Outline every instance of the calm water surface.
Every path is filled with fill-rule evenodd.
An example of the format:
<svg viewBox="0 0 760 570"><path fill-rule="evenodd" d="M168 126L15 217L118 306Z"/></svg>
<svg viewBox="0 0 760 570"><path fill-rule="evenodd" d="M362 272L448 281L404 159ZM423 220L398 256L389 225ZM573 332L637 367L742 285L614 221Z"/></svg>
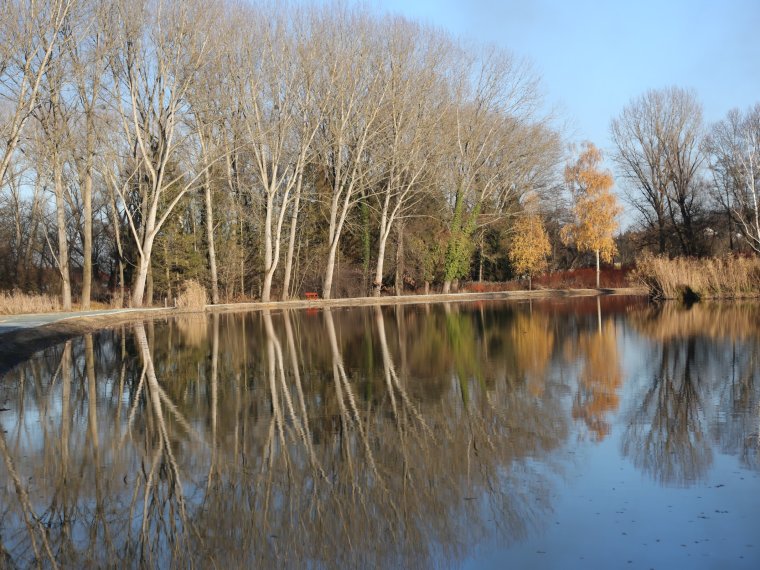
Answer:
<svg viewBox="0 0 760 570"><path fill-rule="evenodd" d="M82 337L50 348L0 377L0 567L235 567L702 568L760 568L760 305L649 306L637 299L607 298L523 303L481 303L194 316L127 326Z"/></svg>

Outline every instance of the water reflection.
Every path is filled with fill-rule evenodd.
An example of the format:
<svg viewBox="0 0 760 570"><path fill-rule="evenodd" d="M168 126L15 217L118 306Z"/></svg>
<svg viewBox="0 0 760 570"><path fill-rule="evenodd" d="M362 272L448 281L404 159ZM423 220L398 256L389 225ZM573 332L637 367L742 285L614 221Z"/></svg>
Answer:
<svg viewBox="0 0 760 570"><path fill-rule="evenodd" d="M622 374L619 363L616 323L612 320L602 321L600 299L597 298L597 330L580 330L574 341L568 345L570 361L582 361L582 366L578 379L578 386L572 409L573 418L582 419L595 440L600 441L610 432L610 425L606 415L616 411L619 405L619 397L618 392L622 384Z"/></svg>
<svg viewBox="0 0 760 570"><path fill-rule="evenodd" d="M638 467L660 482L685 485L704 479L712 463L714 451L738 455L747 467L757 468L760 445L760 393L758 381L760 348L760 308L753 304L699 304L688 309L674 305L655 307L632 313L633 326L653 342L648 353L647 383L637 396L630 411L623 446L624 454L630 456Z"/></svg>
<svg viewBox="0 0 760 570"><path fill-rule="evenodd" d="M716 318L668 308L656 310L618 298L577 303L482 304L330 310L314 314L282 311L153 322L82 337L52 348L8 373L0 383L0 450L3 460L0 477L0 556L10 565L247 566L422 567L471 554L484 540L495 537L504 544L522 540L546 525L568 453L581 441L599 442L620 429L624 457L662 484L692 484L705 476L717 451L738 456L746 467L757 468L759 413L757 329L706 330L691 324ZM628 351L638 351L633 371L622 362Z"/></svg>

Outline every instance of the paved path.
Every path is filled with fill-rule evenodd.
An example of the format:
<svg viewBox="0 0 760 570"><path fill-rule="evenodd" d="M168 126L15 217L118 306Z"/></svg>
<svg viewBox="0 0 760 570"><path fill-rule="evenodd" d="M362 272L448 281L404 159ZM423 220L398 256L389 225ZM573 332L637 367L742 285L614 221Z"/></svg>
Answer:
<svg viewBox="0 0 760 570"><path fill-rule="evenodd" d="M620 288L618 289L586 289L521 291L443 294L348 298L309 300L294 299L289 301L264 303L260 302L207 305L206 311L245 311L269 309L300 308L324 308L338 306L348 307L393 304L420 304L444 302L462 302L480 300L517 300L605 295L639 295L646 294L645 290L638 288ZM115 309L37 314L9 315L0 315L0 336L9 333L20 332L63 321L89 317L101 317L110 315L127 316L131 313L173 313L177 309L151 308Z"/></svg>
<svg viewBox="0 0 760 570"><path fill-rule="evenodd" d="M163 309L155 309L137 308L135 309L114 309L68 312L61 312L37 314L7 315L0 316L0 335L10 332L16 332L71 319L94 316L120 315L132 312L144 312L148 311L165 310Z"/></svg>

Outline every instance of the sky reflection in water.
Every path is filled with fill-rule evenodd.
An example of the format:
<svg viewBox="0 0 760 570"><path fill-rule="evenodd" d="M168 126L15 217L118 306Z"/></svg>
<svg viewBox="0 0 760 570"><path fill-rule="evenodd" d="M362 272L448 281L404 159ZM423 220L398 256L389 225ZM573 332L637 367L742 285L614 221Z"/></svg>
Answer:
<svg viewBox="0 0 760 570"><path fill-rule="evenodd" d="M357 309L187 316L88 335L51 348L6 374L0 382L0 565L57 565L198 566L453 567L672 567L760 567L760 473L759 445L760 415L760 306L749 304L650 307L636 299L606 298L509 304L492 302Z"/></svg>

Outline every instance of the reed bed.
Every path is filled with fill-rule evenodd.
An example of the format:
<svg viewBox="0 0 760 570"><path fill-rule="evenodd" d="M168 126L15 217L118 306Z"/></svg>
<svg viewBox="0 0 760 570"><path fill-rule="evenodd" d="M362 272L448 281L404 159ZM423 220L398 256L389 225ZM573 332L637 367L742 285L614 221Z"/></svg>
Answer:
<svg viewBox="0 0 760 570"><path fill-rule="evenodd" d="M651 297L658 299L678 299L686 301L693 301L701 299L734 299L760 297L760 259L753 257L731 257L695 259L691 258L668 258L649 255L644 255L638 260L636 269L632 274L632 280L648 288Z"/></svg>
<svg viewBox="0 0 760 570"><path fill-rule="evenodd" d="M57 312L61 310L60 300L56 297L52 297L44 294L29 294L18 291L0 291L0 314L8 315L12 314Z"/></svg>
<svg viewBox="0 0 760 570"><path fill-rule="evenodd" d="M207 302L207 293L205 288L198 282L194 280L189 280L184 283L182 293L176 298L176 304L177 308L188 310L203 310Z"/></svg>

